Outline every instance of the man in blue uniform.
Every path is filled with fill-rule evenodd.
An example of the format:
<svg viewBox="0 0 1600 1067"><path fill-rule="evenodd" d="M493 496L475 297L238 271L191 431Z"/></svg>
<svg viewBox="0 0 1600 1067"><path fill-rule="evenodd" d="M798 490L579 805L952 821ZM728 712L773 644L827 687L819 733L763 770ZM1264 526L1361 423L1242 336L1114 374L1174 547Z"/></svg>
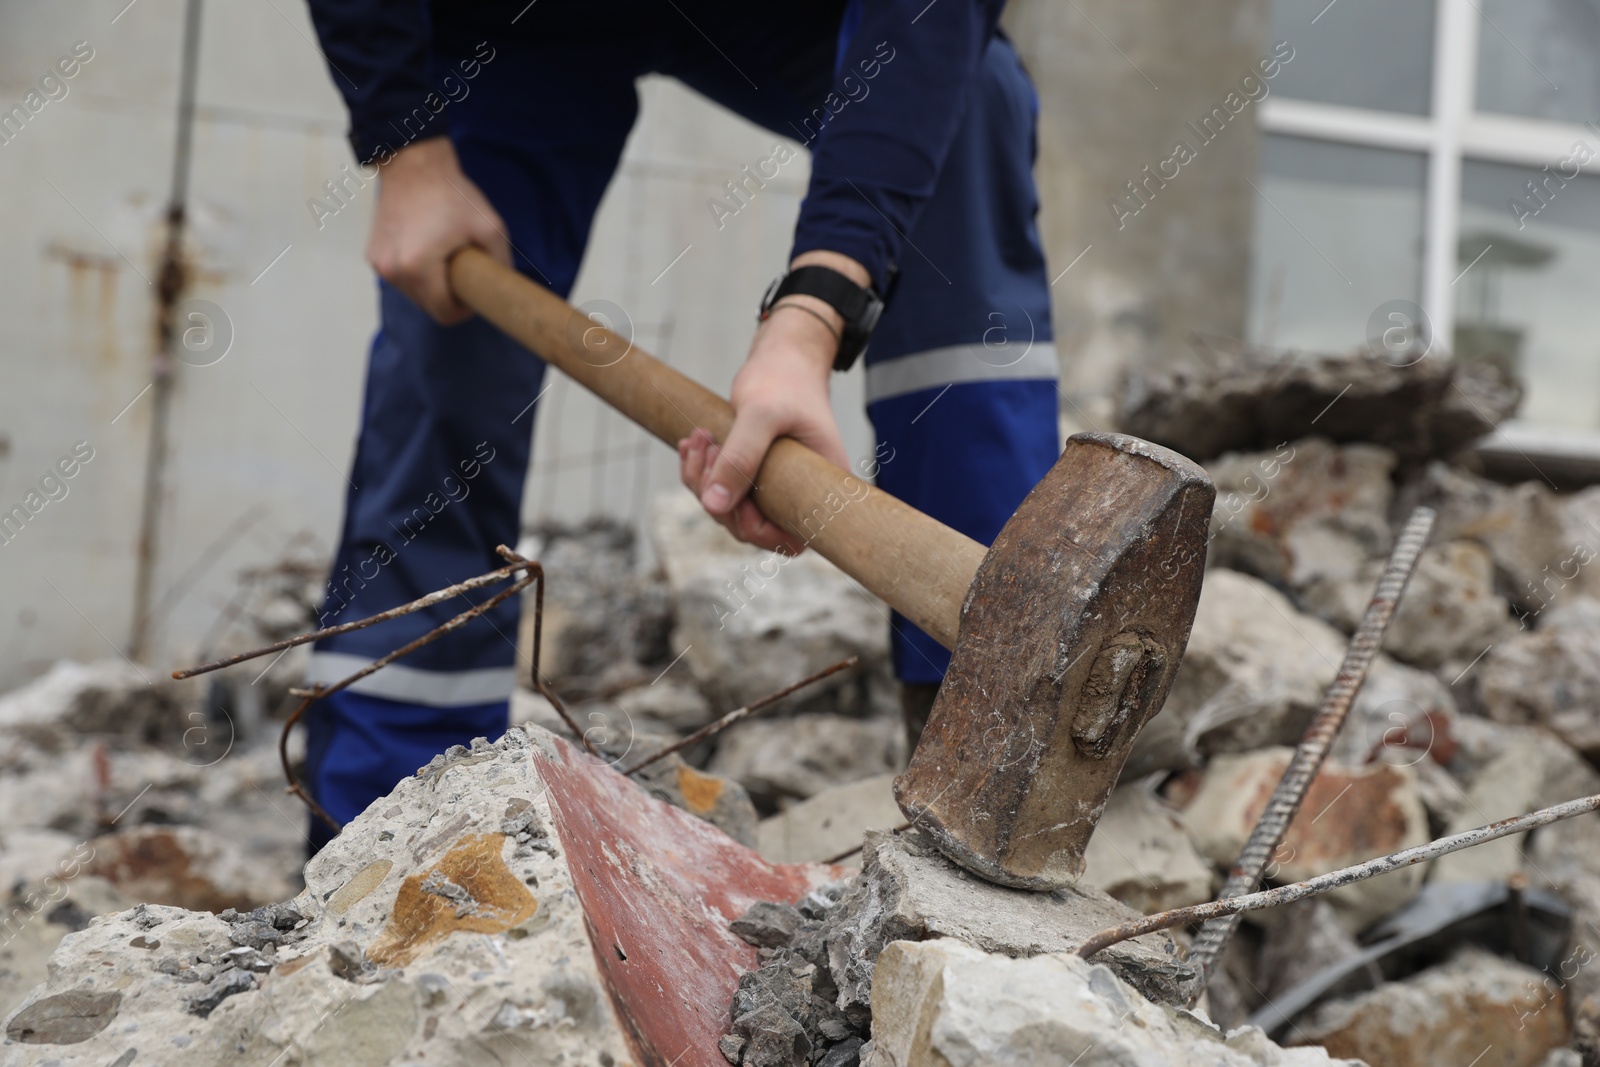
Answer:
<svg viewBox="0 0 1600 1067"><path fill-rule="evenodd" d="M333 79L347 101L357 159L381 165L381 185L367 258L380 276L381 325L370 354L362 422L323 625L361 618L498 565L494 545L515 542L543 364L460 304L450 292L444 264L455 249L475 243L565 297L575 279L594 214L637 114L636 77L659 72L812 151L812 173L785 276L769 296L731 397L737 419L721 447L699 432L679 445L683 479L711 514L743 540L772 549L801 547L748 500L749 483L774 439L791 435L845 468L850 465L828 402L828 376L865 353L867 408L878 438L881 488L986 544L1059 454L1055 360L1032 174L1037 99L998 21L1002 0L517 0L468 4L423 0L309 0ZM518 606L514 601L315 706L310 717L308 775L314 796L344 822L447 746L504 732L513 680ZM317 644L311 681L331 683L462 609L459 601ZM895 672L905 685L908 728L918 731L949 653L896 615L892 635Z"/></svg>

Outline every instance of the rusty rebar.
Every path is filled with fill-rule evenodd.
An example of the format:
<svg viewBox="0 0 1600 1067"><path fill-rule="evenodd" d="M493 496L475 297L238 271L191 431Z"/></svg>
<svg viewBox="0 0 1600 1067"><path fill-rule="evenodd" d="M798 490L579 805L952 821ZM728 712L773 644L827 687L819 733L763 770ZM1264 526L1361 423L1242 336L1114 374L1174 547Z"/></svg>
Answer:
<svg viewBox="0 0 1600 1067"><path fill-rule="evenodd" d="M475 605L408 643L363 667L330 686L317 683L309 689L292 689L291 693L303 699L284 723L279 740L279 756L289 792L299 797L314 814L338 833L343 827L307 791L294 773L288 754L288 740L292 729L314 702L340 691L452 631L458 629L534 583L538 583L542 591L543 569L537 562L526 561L501 570L525 570L524 576L480 604ZM426 597L385 613L391 618L421 609ZM449 588L459 595L473 578Z"/></svg>
<svg viewBox="0 0 1600 1067"><path fill-rule="evenodd" d="M1112 945L1148 933L1197 922L1209 922L1300 900L1501 838L1600 810L1600 795L1593 795L1523 814L1288 885L1140 917L1092 935L1076 952L1085 959Z"/></svg>
<svg viewBox="0 0 1600 1067"><path fill-rule="evenodd" d="M537 568L540 576L535 586L535 603L532 660L530 666L530 676L536 690L549 701L563 722L573 733L588 752L597 759L604 759L603 754L589 740L586 733L574 721L564 703L544 679L539 668L542 646L542 626L544 587L542 566L536 562L528 560L504 544L496 547L496 552L515 566Z"/></svg>
<svg viewBox="0 0 1600 1067"><path fill-rule="evenodd" d="M337 832L343 828L306 790L295 775L288 755L287 744L292 729L313 703L347 687L480 616L531 585L535 586L534 630L532 676L537 690L551 702L564 722L591 754L603 758L568 714L563 703L542 677L537 667L541 653L544 575L541 563L525 559L504 544L495 549L508 565L459 582L413 601L363 619L305 634L197 667L172 671L174 679L185 679L330 636L356 630L388 621L508 578L520 570L525 573L505 589L379 659L372 662L330 686L316 684L309 688L292 688L289 693L302 698L280 731L279 754L287 785L287 791L299 797L315 815Z"/></svg>
<svg viewBox="0 0 1600 1067"><path fill-rule="evenodd" d="M490 585L526 567L530 561L519 562L470 578L407 603L359 620L324 628L194 667L171 671L171 678L184 680L253 659L279 652L308 643L375 625L420 610L477 588Z"/></svg>
<svg viewBox="0 0 1600 1067"><path fill-rule="evenodd" d="M1256 888L1269 861L1287 832L1362 686L1435 520L1435 510L1420 506L1412 512L1394 546L1364 614L1349 643L1343 662L1233 867L1219 895L1219 900L1241 897ZM1207 921L1196 936L1188 957L1200 974L1189 1002L1191 1008L1205 989L1216 964L1239 923L1238 912L1226 911Z"/></svg>
<svg viewBox="0 0 1600 1067"><path fill-rule="evenodd" d="M777 702L799 690L858 664L859 656L854 654L848 658L742 707L733 710L716 720L633 765L621 773L630 776L666 757L716 734L757 712Z"/></svg>

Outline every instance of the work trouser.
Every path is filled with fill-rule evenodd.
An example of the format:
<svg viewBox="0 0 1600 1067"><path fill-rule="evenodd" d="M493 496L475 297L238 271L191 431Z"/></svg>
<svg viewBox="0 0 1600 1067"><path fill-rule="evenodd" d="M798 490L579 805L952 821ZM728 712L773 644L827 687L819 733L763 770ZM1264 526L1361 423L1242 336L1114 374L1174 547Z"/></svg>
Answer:
<svg viewBox="0 0 1600 1067"><path fill-rule="evenodd" d="M974 94L931 200L908 235L895 289L865 357L867 410L876 432L881 488L986 544L1059 455L1056 376L1045 266L1034 220L1038 202L1031 174L1037 98L1008 41L990 44ZM574 282L594 214L637 113L634 77L653 71L669 75L779 134L795 135L831 85L840 11L825 4L731 5L717 26L720 45L763 74L761 92L754 92L725 55L678 19L584 27L582 13L553 1L528 8L528 19L551 12L521 40L495 42L467 97L443 111L463 167L505 220L518 269L565 297ZM381 325L371 349L361 423L342 533L321 624L357 620L497 566L494 546L516 542L535 411L546 366L481 319L442 328L392 287L380 283ZM506 729L520 607L515 599L315 706L308 715L308 780L319 804L344 823L446 747ZM460 598L391 622L324 640L313 649L311 681L332 683L466 608ZM949 653L896 615L891 634L895 671L903 681L929 683L942 679ZM453 67L457 58L445 43L435 69ZM313 819L314 847L329 833ZM476 29L454 34L465 49Z"/></svg>

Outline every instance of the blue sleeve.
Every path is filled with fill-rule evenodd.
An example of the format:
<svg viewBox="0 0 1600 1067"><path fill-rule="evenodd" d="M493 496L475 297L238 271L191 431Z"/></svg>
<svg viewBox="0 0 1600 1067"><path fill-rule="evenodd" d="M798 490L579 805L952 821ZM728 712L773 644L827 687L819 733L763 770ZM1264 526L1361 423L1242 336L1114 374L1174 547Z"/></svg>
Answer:
<svg viewBox="0 0 1600 1067"><path fill-rule="evenodd" d="M866 0L860 6L860 19L842 53L837 86L803 131L812 140L813 168L807 194L801 208L792 255L823 248L848 255L866 265L880 294L885 291L891 266L898 263L906 237L933 188L964 114L986 48L995 31L1004 0Z"/></svg>
<svg viewBox="0 0 1600 1067"><path fill-rule="evenodd" d="M404 122L421 108L426 115L425 101L433 90L430 63L431 25L427 0L308 0L311 16L335 85L344 97L350 116L350 140L360 163L366 163L386 145L393 152L410 140L445 133L445 126L423 132L414 120L408 129Z"/></svg>

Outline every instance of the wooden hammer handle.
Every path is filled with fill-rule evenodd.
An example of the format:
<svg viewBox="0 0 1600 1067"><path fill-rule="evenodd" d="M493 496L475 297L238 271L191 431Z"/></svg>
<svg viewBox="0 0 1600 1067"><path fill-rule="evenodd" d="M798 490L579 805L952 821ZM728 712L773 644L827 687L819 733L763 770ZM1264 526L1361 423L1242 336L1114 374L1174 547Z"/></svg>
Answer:
<svg viewBox="0 0 1600 1067"><path fill-rule="evenodd" d="M754 478L753 497L765 516L789 530L949 649L955 646L963 598L987 550L981 544L925 515L832 463L791 438L777 440ZM463 303L670 446L701 426L723 441L733 422L733 410L725 400L595 322L540 285L501 264L477 248L466 248L454 255L449 270L452 289Z"/></svg>

